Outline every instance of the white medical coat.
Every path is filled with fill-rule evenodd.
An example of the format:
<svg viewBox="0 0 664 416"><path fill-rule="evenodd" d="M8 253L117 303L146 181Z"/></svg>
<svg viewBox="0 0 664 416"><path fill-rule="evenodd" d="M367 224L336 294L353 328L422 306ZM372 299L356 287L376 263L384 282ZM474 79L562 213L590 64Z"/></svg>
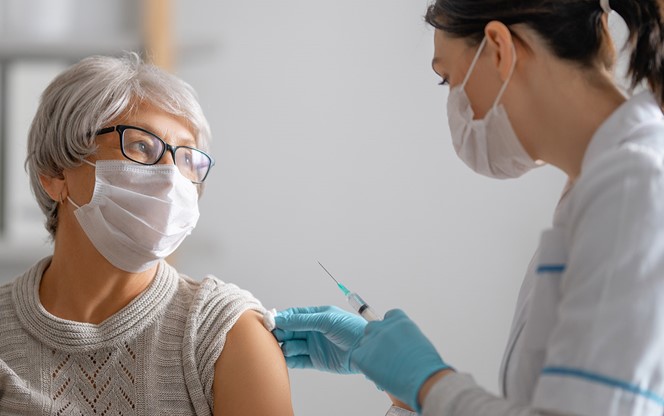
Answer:
<svg viewBox="0 0 664 416"><path fill-rule="evenodd" d="M584 156L581 174L564 195L556 211L552 228L543 232L540 246L529 268L520 292L510 335L501 370L500 381L504 397L497 397L479 387L469 375L457 373L446 376L433 386L423 406L424 416L526 416L530 415L635 416L662 416L664 412L664 117L650 91L633 97L616 110L595 133ZM387 415L406 414L391 408Z"/></svg>

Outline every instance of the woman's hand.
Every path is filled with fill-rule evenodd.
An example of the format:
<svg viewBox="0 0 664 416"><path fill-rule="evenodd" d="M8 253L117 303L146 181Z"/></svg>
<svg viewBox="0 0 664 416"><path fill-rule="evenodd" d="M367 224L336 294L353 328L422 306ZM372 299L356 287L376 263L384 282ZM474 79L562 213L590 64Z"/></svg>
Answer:
<svg viewBox="0 0 664 416"><path fill-rule="evenodd" d="M278 341L283 343L281 347L289 368L315 368L319 370L342 374L351 374L360 372L351 362L351 353L358 344L363 335L367 323L363 318L332 306L293 308L279 312L275 318L276 328L273 332Z"/></svg>
<svg viewBox="0 0 664 416"><path fill-rule="evenodd" d="M294 308L280 312L275 319L277 329L273 332L281 343L288 366L292 368L311 368L343 374L362 372L378 386L407 404L411 408L419 411L421 407L417 396L421 387L434 373L449 368L440 357L433 346L415 324L400 310L392 310L387 313L384 320L367 323L361 317L331 306L322 307Z"/></svg>
<svg viewBox="0 0 664 416"><path fill-rule="evenodd" d="M433 374L449 367L441 358L434 347L415 324L403 311L397 309L386 312L384 320L369 322L359 345L352 352L351 360L358 369L381 388L392 394L412 408L419 412L421 407L418 396L421 387Z"/></svg>

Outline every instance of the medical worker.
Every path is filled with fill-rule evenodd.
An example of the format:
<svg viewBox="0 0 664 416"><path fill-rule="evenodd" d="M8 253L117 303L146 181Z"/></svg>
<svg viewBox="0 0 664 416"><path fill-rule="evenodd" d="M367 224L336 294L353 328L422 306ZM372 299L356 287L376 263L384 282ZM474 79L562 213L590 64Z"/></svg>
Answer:
<svg viewBox="0 0 664 416"><path fill-rule="evenodd" d="M507 415L660 416L664 413L664 116L664 25L661 13L664 2L653 0L512 0L437 0L429 9L425 19L435 27L433 69L450 88L447 109L453 145L459 157L475 172L495 178L517 178L543 162L561 169L570 179L554 215L552 228L542 233L541 243L522 286L502 368L502 398L487 392L452 363L447 362L402 310L388 311L383 320L366 323L361 318L332 307L292 308L277 315L275 332L290 368L313 368L340 373L361 373L416 412L426 415L465 416ZM629 29L629 76L634 86L646 84L647 90L628 99L619 88L612 73L617 54L607 29L608 13L619 13ZM410 414L394 406L387 414Z"/></svg>

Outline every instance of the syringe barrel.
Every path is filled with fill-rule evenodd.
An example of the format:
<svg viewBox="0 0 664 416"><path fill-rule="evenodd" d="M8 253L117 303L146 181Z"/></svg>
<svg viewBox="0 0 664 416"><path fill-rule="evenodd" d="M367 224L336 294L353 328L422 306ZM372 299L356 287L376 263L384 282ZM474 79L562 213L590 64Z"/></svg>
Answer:
<svg viewBox="0 0 664 416"><path fill-rule="evenodd" d="M347 295L347 299L352 308L360 315L368 321L373 321L381 319L367 303L356 293L351 293Z"/></svg>

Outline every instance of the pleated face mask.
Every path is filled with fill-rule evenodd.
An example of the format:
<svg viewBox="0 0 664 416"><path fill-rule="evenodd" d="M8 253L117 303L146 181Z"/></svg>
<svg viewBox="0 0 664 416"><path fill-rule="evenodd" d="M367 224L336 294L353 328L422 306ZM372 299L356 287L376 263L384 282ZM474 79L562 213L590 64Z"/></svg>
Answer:
<svg viewBox="0 0 664 416"><path fill-rule="evenodd" d="M447 106L447 115L454 147L457 154L462 161L477 173L494 178L515 178L540 165L531 158L523 147L512 127L504 106L499 103L513 73L516 63L516 52L514 48L514 59L507 79L503 84L492 106L483 119L475 120L472 108L464 89L486 43L486 38L483 39L462 83L450 89Z"/></svg>
<svg viewBox="0 0 664 416"><path fill-rule="evenodd" d="M94 246L111 264L122 270L135 273L145 271L162 259L173 253L181 243L194 229L199 217L197 187L182 175L175 165L140 165L129 161L111 160L109 161L85 162L95 166L95 187L91 201L81 207L68 197L66 198L77 208L74 213L80 225Z"/></svg>

